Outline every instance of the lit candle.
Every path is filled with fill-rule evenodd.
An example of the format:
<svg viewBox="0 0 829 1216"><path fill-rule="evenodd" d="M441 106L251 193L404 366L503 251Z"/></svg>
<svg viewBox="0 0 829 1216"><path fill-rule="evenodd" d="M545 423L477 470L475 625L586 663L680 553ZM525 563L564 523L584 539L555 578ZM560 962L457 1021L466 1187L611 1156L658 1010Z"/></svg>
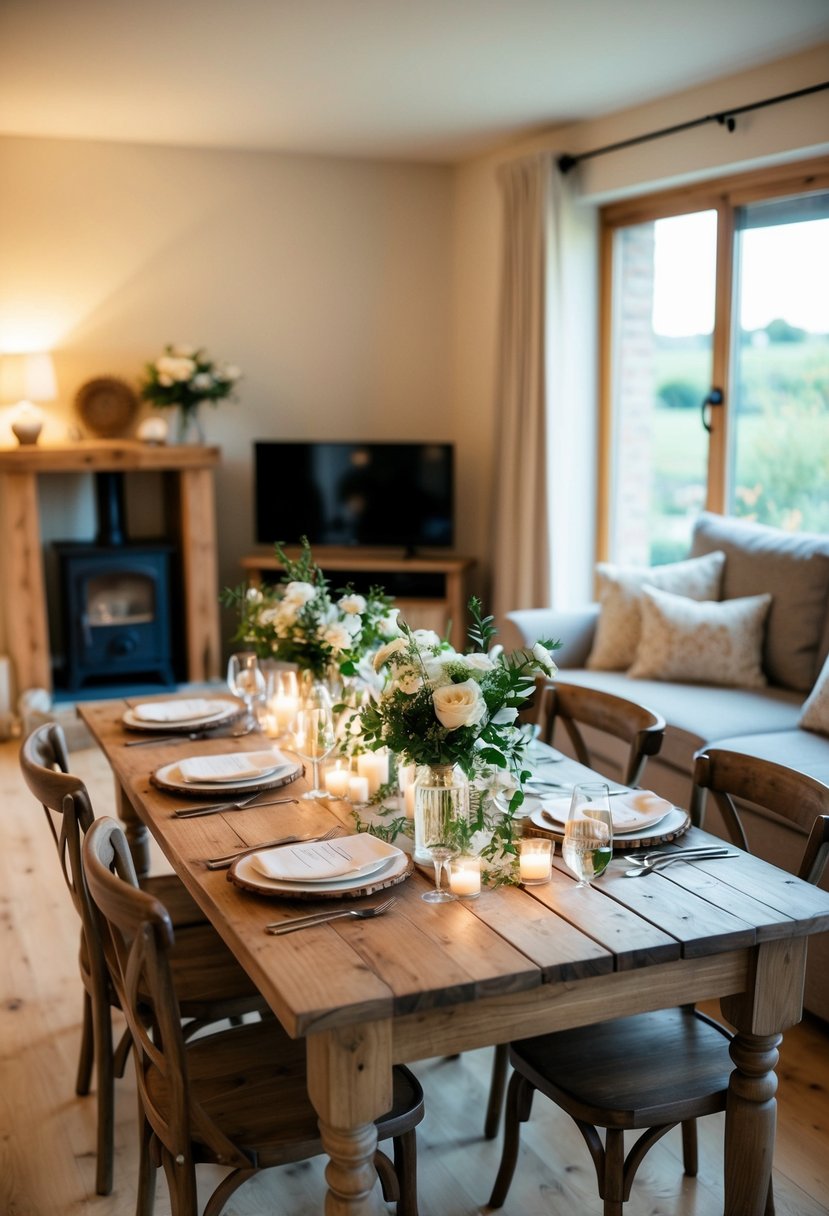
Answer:
<svg viewBox="0 0 829 1216"><path fill-rule="evenodd" d="M338 762L334 767L327 770L324 778L326 790L334 796L338 798L345 798L348 794L349 783L350 775L349 771Z"/></svg>
<svg viewBox="0 0 829 1216"><path fill-rule="evenodd" d="M462 855L450 861L449 874L449 890L457 896L470 898L478 896L481 891L481 862L480 857L469 855Z"/></svg>
<svg viewBox="0 0 829 1216"><path fill-rule="evenodd" d="M404 807L407 818L414 819L416 786L413 783L406 786L404 790Z"/></svg>
<svg viewBox="0 0 829 1216"><path fill-rule="evenodd" d="M405 792L414 782L416 771L416 767L413 763L406 765L402 765L398 767L398 785L401 792Z"/></svg>
<svg viewBox="0 0 829 1216"><path fill-rule="evenodd" d="M280 693L272 698L269 704L269 709L276 722L278 733L286 731L292 724L296 716L299 706L298 697Z"/></svg>
<svg viewBox="0 0 829 1216"><path fill-rule="evenodd" d="M551 876L552 840L539 838L527 838L520 841L520 882L530 885L539 884L549 881Z"/></svg>
<svg viewBox="0 0 829 1216"><path fill-rule="evenodd" d="M357 803L363 803L368 801L369 797L369 781L367 777L358 775L356 776L350 776L348 780L348 797L350 801Z"/></svg>
<svg viewBox="0 0 829 1216"><path fill-rule="evenodd" d="M381 786L388 783L389 777L389 751L382 750L377 752L366 752L357 756L357 768L358 774L367 778L370 796L376 793Z"/></svg>
<svg viewBox="0 0 829 1216"><path fill-rule="evenodd" d="M264 729L268 737L273 738L278 737L281 733L280 727L276 716L273 712L266 711L264 718Z"/></svg>

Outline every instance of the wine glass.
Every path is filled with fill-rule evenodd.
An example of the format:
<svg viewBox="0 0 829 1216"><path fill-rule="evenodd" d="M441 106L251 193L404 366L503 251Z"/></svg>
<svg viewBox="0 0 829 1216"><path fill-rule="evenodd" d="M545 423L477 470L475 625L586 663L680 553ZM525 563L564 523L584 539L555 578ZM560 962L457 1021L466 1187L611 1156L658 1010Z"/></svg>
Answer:
<svg viewBox="0 0 829 1216"><path fill-rule="evenodd" d="M309 692L296 715L290 735L292 748L300 758L312 764L312 779L311 788L303 793L302 799L323 799L331 796L328 790L320 788L319 763L335 748L336 734L331 702L325 689L320 687L319 693Z"/></svg>
<svg viewBox="0 0 829 1216"><path fill-rule="evenodd" d="M230 656L227 672L227 682L231 691L244 702L246 711L244 723L245 728L252 729L258 724L253 709L254 703L264 698L266 687L265 677L260 666L257 655L253 652L238 652Z"/></svg>
<svg viewBox="0 0 829 1216"><path fill-rule="evenodd" d="M608 785L600 782L578 783L574 788L564 834L562 853L565 863L578 879L577 886L586 886L604 872L612 857L613 832Z"/></svg>
<svg viewBox="0 0 829 1216"><path fill-rule="evenodd" d="M433 860L435 872L435 887L421 896L424 901L434 903L450 902L456 899L456 895L441 887L441 874L448 861L460 851L452 839L453 801L446 790L435 789L427 791L431 796L422 801L423 846Z"/></svg>

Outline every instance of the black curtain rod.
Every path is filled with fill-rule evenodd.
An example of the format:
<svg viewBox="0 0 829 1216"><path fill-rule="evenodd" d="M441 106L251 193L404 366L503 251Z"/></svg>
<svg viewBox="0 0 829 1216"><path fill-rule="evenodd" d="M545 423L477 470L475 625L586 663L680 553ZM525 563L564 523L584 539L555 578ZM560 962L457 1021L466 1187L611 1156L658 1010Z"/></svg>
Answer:
<svg viewBox="0 0 829 1216"><path fill-rule="evenodd" d="M729 132L734 132L737 115L829 89L829 81L761 101L734 108L638 136L577 155L563 154L557 160L558 169L565 174L582 161L691 129L705 124L715 122L726 127Z"/></svg>

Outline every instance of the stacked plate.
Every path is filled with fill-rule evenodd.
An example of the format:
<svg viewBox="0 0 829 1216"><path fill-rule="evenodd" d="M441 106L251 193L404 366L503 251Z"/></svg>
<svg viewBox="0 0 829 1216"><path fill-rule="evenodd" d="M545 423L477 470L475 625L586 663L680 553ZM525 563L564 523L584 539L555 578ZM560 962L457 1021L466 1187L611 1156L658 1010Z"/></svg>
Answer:
<svg viewBox="0 0 829 1216"><path fill-rule="evenodd" d="M126 710L122 717L123 724L131 729L170 734L217 727L236 717L243 711L238 701L222 698L191 698L141 703Z"/></svg>
<svg viewBox="0 0 829 1216"><path fill-rule="evenodd" d="M229 875L240 886L266 894L302 896L348 894L378 884L383 885L404 875L411 866L410 858L399 848L367 833L359 833L326 841L311 842L259 851L240 858L231 867Z"/></svg>
<svg viewBox="0 0 829 1216"><path fill-rule="evenodd" d="M669 801L649 791L637 790L610 799L614 838L625 840L650 839L654 828L659 825L660 835L675 832L686 824L688 818L686 812L676 807ZM546 800L529 815L532 824L546 831L563 835L570 804L569 795Z"/></svg>
<svg viewBox="0 0 829 1216"><path fill-rule="evenodd" d="M163 766L153 774L153 782L161 788L195 796L232 793L272 788L296 779L301 773L301 765L288 759L276 747L260 751L241 751L188 757Z"/></svg>

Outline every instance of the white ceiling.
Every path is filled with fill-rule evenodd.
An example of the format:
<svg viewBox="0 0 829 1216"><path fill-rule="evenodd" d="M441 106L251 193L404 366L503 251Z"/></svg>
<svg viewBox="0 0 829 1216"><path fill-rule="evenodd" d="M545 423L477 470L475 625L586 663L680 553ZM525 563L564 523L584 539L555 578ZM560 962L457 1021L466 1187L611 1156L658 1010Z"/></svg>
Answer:
<svg viewBox="0 0 829 1216"><path fill-rule="evenodd" d="M533 131L595 117L770 61L829 40L828 0L0 0L0 133L451 161L472 155Z"/></svg>

